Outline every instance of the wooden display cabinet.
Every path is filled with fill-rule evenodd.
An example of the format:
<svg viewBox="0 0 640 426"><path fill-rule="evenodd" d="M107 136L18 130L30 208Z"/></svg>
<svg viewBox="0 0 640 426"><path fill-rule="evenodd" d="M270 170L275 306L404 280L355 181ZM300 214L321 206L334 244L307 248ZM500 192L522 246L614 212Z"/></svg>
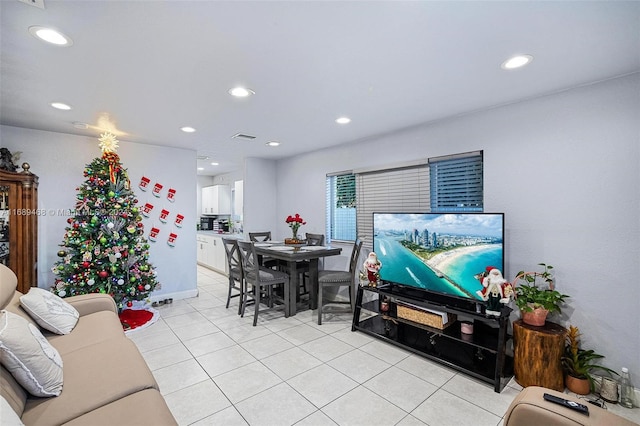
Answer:
<svg viewBox="0 0 640 426"><path fill-rule="evenodd" d="M28 163L23 163L23 172L12 172L0 169L0 262L8 267L16 274L18 281L17 290L26 294L31 286L37 286L37 221L39 213L37 192L38 184L38 177L30 172Z"/></svg>

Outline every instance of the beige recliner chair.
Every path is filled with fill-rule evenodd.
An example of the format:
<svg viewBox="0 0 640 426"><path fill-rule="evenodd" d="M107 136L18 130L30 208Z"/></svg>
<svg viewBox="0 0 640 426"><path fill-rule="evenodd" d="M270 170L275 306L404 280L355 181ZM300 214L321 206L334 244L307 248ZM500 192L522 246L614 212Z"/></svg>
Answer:
<svg viewBox="0 0 640 426"><path fill-rule="evenodd" d="M546 388L534 386L530 386L522 390L518 396L513 400L504 417L504 426L539 426L544 425L565 426L638 426L638 425L607 410L588 403L583 399L579 399L569 395ZM544 393L546 393L588 406L589 416L558 404L543 400Z"/></svg>

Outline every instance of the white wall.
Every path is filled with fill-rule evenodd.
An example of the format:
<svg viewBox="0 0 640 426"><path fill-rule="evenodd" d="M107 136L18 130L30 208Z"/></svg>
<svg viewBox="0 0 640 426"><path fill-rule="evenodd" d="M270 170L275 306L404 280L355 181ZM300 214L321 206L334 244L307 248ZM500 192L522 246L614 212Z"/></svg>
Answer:
<svg viewBox="0 0 640 426"><path fill-rule="evenodd" d="M280 216L275 215L277 211L276 206L276 161L254 158L246 158L244 166L244 214L243 223L245 236L250 232L273 231L277 229L277 224ZM271 234L273 239L281 238L281 236ZM297 198L297 192L291 195ZM282 217L283 224L286 217Z"/></svg>
<svg viewBox="0 0 640 426"><path fill-rule="evenodd" d="M301 232L325 231L325 173L484 149L485 212L505 212L506 230L506 277L512 278L518 270L535 268L541 261L555 266L558 289L572 296L562 317L550 317L557 322L578 326L583 333L584 345L606 356L605 364L617 370L626 365L636 377L640 376L640 322L637 318L640 301L640 190L640 73L527 101L411 128L353 144L340 146L280 161L277 167L277 193L276 218L298 211L307 221ZM277 232L283 236L289 231L286 225L277 221ZM367 126L354 120L351 125Z"/></svg>
<svg viewBox="0 0 640 426"><path fill-rule="evenodd" d="M151 299L194 297L197 293L195 227L199 215L196 211L196 151L131 143L120 141L120 147L117 152L123 165L128 171L132 188L142 206L147 201L155 205L150 218L143 221L147 235L152 225L161 229L157 242L150 242L149 257L157 272L161 288L152 293ZM83 173L86 165L101 154L97 139L0 125L0 145L7 148L12 152L23 151L20 163L27 161L31 166L31 171L39 176L38 207L47 212L56 212L75 208L77 188L84 180ZM38 287L48 288L55 282L51 269L57 258L58 245L62 243L68 216L52 213L38 219ZM137 187L142 176L150 177L152 184L158 182L163 185L162 197L158 198L151 195L151 191L143 192ZM170 210L169 221L164 225L157 219L162 208ZM178 234L175 246L171 247L166 243L170 231ZM175 227L174 220L177 212L185 216L182 228ZM166 198L168 188L176 189L175 203L169 202Z"/></svg>

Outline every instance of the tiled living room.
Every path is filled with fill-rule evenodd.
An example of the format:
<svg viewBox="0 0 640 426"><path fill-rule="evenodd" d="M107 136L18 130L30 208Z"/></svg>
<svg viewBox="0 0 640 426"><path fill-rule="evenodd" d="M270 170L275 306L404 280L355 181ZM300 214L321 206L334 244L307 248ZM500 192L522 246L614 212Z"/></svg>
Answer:
<svg viewBox="0 0 640 426"><path fill-rule="evenodd" d="M640 292L640 192L634 190L640 168L640 1L508 2L428 1L114 1L0 0L0 426L167 426L199 424L479 425L522 426L567 424L627 426L623 418L640 425L640 325L635 319ZM243 319L237 314L238 298L225 308L227 291L225 237L248 243L256 231L274 237L258 249L296 284L298 267L306 274L309 294L340 281L375 299L355 303L357 332L350 331L354 314L325 314L319 326L315 308L289 303L288 308L261 312L256 327L251 306ZM509 297L526 287L525 271L555 267L545 289L568 297L546 320L525 328L526 299ZM479 225L448 232L417 216L501 218L500 233L478 233ZM572 380L568 349L576 358L596 350L596 366L582 366L586 397L565 389ZM158 314L148 327L135 330L122 317L152 314L131 309L149 303ZM373 251L382 261L380 280L355 281ZM463 192L456 178L441 186L437 169L465 162L458 175L468 175ZM305 222L299 232L324 236L325 245L303 247L289 217ZM589 395L588 374L612 373ZM348 271L350 247L365 241L358 261ZM543 391L571 398L564 407L544 400ZM636 389L613 373L630 372ZM322 281L336 269L343 279ZM389 215L386 225L376 226L376 217ZM568 335L581 337L577 345L567 345Z"/></svg>

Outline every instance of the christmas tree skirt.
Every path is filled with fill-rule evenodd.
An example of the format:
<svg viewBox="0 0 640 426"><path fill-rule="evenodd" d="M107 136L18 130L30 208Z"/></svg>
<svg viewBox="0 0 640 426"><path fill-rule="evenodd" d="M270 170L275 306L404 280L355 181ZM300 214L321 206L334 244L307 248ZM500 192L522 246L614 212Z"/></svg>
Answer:
<svg viewBox="0 0 640 426"><path fill-rule="evenodd" d="M146 306L142 307L136 307L129 309L124 309L119 315L123 328L126 334L144 329L156 322L159 317L159 312L151 307Z"/></svg>

